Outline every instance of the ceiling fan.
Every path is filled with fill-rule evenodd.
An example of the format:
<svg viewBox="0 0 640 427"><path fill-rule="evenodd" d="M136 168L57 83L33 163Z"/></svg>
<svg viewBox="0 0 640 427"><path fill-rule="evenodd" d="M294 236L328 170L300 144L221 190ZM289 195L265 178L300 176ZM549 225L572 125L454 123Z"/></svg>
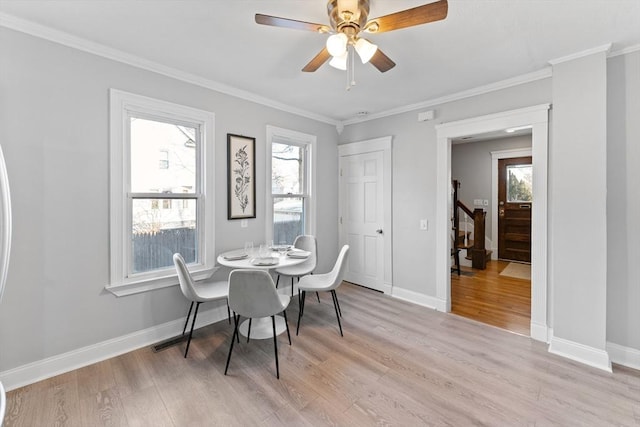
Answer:
<svg viewBox="0 0 640 427"><path fill-rule="evenodd" d="M325 47L301 70L305 72L314 72L331 57L330 65L341 70L348 70L349 64L348 60L351 55L351 70L355 51L363 63L371 62L380 72L385 72L393 68L396 64L376 46L363 37L364 33L375 34L400 29L436 21L446 18L448 10L447 0L442 0L372 19L368 19L370 4L370 0L328 0L327 9L330 25L318 24L261 14L255 14L256 23L264 25L317 32L323 34L331 34L327 39Z"/></svg>

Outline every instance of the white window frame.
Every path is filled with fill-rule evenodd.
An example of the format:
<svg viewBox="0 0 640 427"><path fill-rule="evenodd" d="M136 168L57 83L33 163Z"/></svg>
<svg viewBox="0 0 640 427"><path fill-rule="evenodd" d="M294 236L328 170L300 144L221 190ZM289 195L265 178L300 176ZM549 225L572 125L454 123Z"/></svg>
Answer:
<svg viewBox="0 0 640 427"><path fill-rule="evenodd" d="M315 199L316 191L316 169L317 147L317 137L313 135L268 125L266 129L266 145L265 149L266 167L266 212L265 216L266 228L265 237L267 242L273 240L273 215L272 172L272 143L279 143L299 146L305 148L305 179L304 188L301 195L306 199L305 214L305 234L316 235L316 203Z"/></svg>
<svg viewBox="0 0 640 427"><path fill-rule="evenodd" d="M105 288L117 296L123 296L172 286L178 284L176 272L173 267L142 273L130 274L131 216L129 199L130 185L130 132L129 119L132 113L136 116L146 116L166 121L170 123L186 123L200 129L200 149L196 157L201 172L197 177L199 188L197 214L198 228L197 232L199 260L191 266L190 270L196 279L204 278L212 274L215 268L214 165L214 131L215 115L210 112L126 92L110 88L110 280Z"/></svg>

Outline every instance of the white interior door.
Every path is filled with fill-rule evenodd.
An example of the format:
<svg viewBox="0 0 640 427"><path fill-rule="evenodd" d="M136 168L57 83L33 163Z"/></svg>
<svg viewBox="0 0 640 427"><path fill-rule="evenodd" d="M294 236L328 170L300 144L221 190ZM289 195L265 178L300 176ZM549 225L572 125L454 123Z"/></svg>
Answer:
<svg viewBox="0 0 640 427"><path fill-rule="evenodd" d="M365 153L340 156L340 178L341 208L340 216L341 228L341 243L350 245L350 251L347 270L345 274L345 280L380 291L385 291L384 269L385 265L384 254L385 241L384 198L384 188L383 181L384 161L383 150Z"/></svg>

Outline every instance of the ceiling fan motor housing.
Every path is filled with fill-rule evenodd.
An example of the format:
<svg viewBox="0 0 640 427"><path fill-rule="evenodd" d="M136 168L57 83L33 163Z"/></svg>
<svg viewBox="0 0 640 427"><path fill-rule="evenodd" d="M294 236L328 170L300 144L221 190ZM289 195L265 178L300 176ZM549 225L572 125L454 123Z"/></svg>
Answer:
<svg viewBox="0 0 640 427"><path fill-rule="evenodd" d="M327 4L327 9L330 20L331 27L338 32L344 33L351 38L356 36L365 26L367 22L370 8L369 0L329 0Z"/></svg>

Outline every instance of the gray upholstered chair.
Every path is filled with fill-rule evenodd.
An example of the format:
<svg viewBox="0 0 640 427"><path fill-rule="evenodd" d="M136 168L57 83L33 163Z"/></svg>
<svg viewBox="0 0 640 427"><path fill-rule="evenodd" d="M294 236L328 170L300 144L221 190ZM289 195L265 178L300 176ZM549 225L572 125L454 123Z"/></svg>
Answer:
<svg viewBox="0 0 640 427"><path fill-rule="evenodd" d="M291 346L291 340L286 313L286 309L291 301L289 296L279 294L269 273L262 270L240 269L231 271L229 278L229 305L234 314L235 325L224 373L227 374L234 343L237 339L240 316L250 319L257 318L271 317L272 324L276 370L276 377L279 378L279 369L275 315L282 313L284 317L289 344ZM247 334L250 335L250 327Z"/></svg>
<svg viewBox="0 0 640 427"><path fill-rule="evenodd" d="M344 274L349 249L349 245L344 245L341 250L338 256L335 264L333 268L329 273L309 275L302 277L298 283L299 309L298 321L296 335L298 334L302 316L304 313L306 291L315 292L331 292L332 297L340 331L341 337L343 334L340 319L342 315L336 292L342 281Z"/></svg>
<svg viewBox="0 0 640 427"><path fill-rule="evenodd" d="M281 268L274 270L278 275L276 283L276 288L278 285L280 276L287 276L291 277L291 296L293 296L294 284L294 278L299 278L312 273L316 267L317 259L317 244L315 236L309 235L300 235L294 240L293 247L299 249L310 252L309 256L303 263L288 267Z"/></svg>
<svg viewBox="0 0 640 427"><path fill-rule="evenodd" d="M210 280L200 281L194 281L181 254L175 253L173 256L173 260L178 276L180 288L183 294L191 303L182 334L184 336L194 304L196 304L195 310L187 343L184 356L186 359L189 348L198 311L199 305L204 302L214 301L227 299L229 286L227 281L214 281ZM228 316L230 320L230 313L228 303L227 306Z"/></svg>

